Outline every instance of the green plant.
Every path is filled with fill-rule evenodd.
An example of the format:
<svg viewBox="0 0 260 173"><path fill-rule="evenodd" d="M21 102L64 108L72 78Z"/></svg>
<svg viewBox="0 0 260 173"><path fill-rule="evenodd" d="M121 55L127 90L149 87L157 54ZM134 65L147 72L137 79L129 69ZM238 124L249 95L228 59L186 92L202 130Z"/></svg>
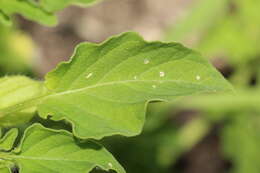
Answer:
<svg viewBox="0 0 260 173"><path fill-rule="evenodd" d="M70 61L62 63L45 77L45 81L37 81L24 76L7 76L0 79L0 125L4 134L0 140L0 172L9 172L14 168L19 168L20 173L41 172L91 172L100 172L112 170L121 173L126 171L101 144L107 146L107 140L111 140L110 147L124 148L125 142L145 153L153 153L154 148L158 150L159 165L149 158L144 160L149 164L154 164L150 172L163 172L171 163L172 157L176 158L195 144L207 132L209 125L202 119L197 119L179 130L168 126L162 130L161 126L167 121L166 116L161 116L164 104L159 105L156 101L171 101L184 96L202 93L207 93L232 90L231 86L224 79L212 66L197 53L176 43L147 42L135 33L127 33L114 37L101 44L84 43L79 45ZM81 5L88 5L96 0L65 0L61 1L45 0L38 1L34 0L0 0L0 22L11 25L10 16L14 14L20 14L27 18L45 25L54 26L57 22L54 13L72 4ZM156 115L155 119L148 117L144 132L141 136L134 138L121 138L119 142L111 137L115 135L128 136L135 136L141 133L145 120L146 108L150 114ZM141 172L140 168L130 169L126 168L128 172ZM128 146L129 154L137 153L135 149L131 150ZM149 148L142 144L151 140ZM136 160L126 164L137 164ZM171 145L177 150L172 151ZM161 144L152 140L161 141ZM6 64L6 60L1 64Z"/></svg>
<svg viewBox="0 0 260 173"><path fill-rule="evenodd" d="M89 5L93 3L99 1L97 0L45 0L1 0L0 3L0 22L9 25L11 24L11 15L15 14L19 14L29 19L40 23L45 25L52 26L57 24L57 20L55 16L55 13L60 10L70 5L88 6Z"/></svg>
<svg viewBox="0 0 260 173"><path fill-rule="evenodd" d="M83 43L78 46L70 61L61 63L52 71L47 74L44 82L30 79L24 76L5 77L0 79L0 126L4 128L17 127L20 123L27 127L23 136L16 139L17 131L12 129L4 135L0 143L0 169L7 172L15 166L19 167L21 173L40 172L89 172L96 167L103 170L114 170L120 173L125 172L116 160L96 141L108 136L116 135L133 136L140 134L145 120L145 114L148 103L152 101L166 101L175 100L180 97L205 92L221 92L233 90L230 84L198 53L182 46L181 44L175 43L149 42L145 41L136 33L129 32L111 38L101 44ZM55 126L46 128L33 119L30 123L25 125L37 113L44 123L52 120L60 122L62 127L66 127L68 123L72 126L71 132L63 130L54 130Z"/></svg>

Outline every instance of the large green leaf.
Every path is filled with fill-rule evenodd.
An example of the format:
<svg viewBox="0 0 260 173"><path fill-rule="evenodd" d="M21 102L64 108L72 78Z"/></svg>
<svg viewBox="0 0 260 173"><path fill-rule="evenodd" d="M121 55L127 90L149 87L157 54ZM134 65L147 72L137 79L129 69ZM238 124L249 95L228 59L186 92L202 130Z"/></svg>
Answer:
<svg viewBox="0 0 260 173"><path fill-rule="evenodd" d="M25 134L22 140L18 150L16 152L8 153L0 153L0 158L16 163L21 173L78 173L89 172L93 169L98 167L100 169L107 170L105 171L114 170L120 173L124 173L125 171L109 152L105 150L102 146L92 141L80 142L75 140L72 135L66 131L62 130L57 131L45 128L39 124L35 124L26 130Z"/></svg>
<svg viewBox="0 0 260 173"><path fill-rule="evenodd" d="M125 33L121 35L114 37L104 43L97 45L96 44L84 43L78 46L75 53L70 61L62 63L53 71L48 74L46 78L46 84L51 93L50 95L44 98L38 108L40 116L45 118L50 115L53 120L58 120L65 119L72 123L74 132L77 136L91 138L99 139L105 136L119 134L127 136L133 136L140 133L145 120L145 113L147 105L150 101L166 101L175 99L182 96L205 92L224 91L232 89L229 83L199 54L176 43L146 42L140 36L135 33Z"/></svg>
<svg viewBox="0 0 260 173"><path fill-rule="evenodd" d="M6 77L0 78L0 127L6 127L24 123L31 119L36 110L35 101L37 102L37 98L41 97L45 94L46 90L42 82L35 81L23 76L14 76L12 77Z"/></svg>
<svg viewBox="0 0 260 173"><path fill-rule="evenodd" d="M45 118L51 115L53 120L58 120L65 119L72 123L73 127L73 132L78 136L86 138L92 138L99 139L105 136L119 134L127 136L134 136L141 132L145 119L145 115L147 103L154 101L164 101L173 100L181 96L189 95L204 92L226 91L232 88L219 73L205 60L199 54L176 43L146 42L140 36L135 33L126 33L119 36L114 37L99 45L87 43L81 44L77 49L71 61L62 63L53 71L48 74L46 78L46 85L49 90L48 94L41 82L34 81L24 77L8 77L0 79L0 117L2 126L9 126L16 124L20 121L24 122L24 117L31 118L32 114L38 108L39 115Z"/></svg>

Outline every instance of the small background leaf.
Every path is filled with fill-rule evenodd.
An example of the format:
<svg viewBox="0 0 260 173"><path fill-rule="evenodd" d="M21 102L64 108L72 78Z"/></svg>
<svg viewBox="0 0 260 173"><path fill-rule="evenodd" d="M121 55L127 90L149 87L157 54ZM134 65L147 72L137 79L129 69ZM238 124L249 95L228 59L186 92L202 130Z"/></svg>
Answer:
<svg viewBox="0 0 260 173"><path fill-rule="evenodd" d="M8 151L12 149L15 141L18 135L18 129L12 129L10 130L6 133L2 139L0 139L0 150Z"/></svg>
<svg viewBox="0 0 260 173"><path fill-rule="evenodd" d="M8 19L11 15L15 14L19 14L30 20L32 20L41 24L45 25L52 26L57 24L57 19L54 13L70 5L76 5L85 6L90 5L95 2L97 2L100 0L38 0L1 0L0 3L0 22L4 23L5 24L10 24Z"/></svg>
<svg viewBox="0 0 260 173"><path fill-rule="evenodd" d="M14 14L20 14L26 18L31 20L36 21L42 24L47 25L55 25L57 22L57 20L55 16L50 13L48 13L45 11L33 5L28 2L21 0L1 0L0 3L0 10L7 15L10 16Z"/></svg>
<svg viewBox="0 0 260 173"><path fill-rule="evenodd" d="M89 5L93 3L94 2L101 1L99 0L54 0L56 1L50 0L40 0L37 2L34 1L36 0L30 0L33 1L40 6L45 10L49 12L56 12L70 5L76 4L77 5Z"/></svg>

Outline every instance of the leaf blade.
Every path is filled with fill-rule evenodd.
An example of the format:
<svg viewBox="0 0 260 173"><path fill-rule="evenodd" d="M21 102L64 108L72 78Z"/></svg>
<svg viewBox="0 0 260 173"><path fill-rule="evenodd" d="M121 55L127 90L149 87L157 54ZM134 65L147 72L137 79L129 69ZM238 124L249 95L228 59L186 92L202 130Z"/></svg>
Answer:
<svg viewBox="0 0 260 173"><path fill-rule="evenodd" d="M14 129L16 128L9 130L4 136L1 140L0 138L0 150L8 151L12 149L16 139L18 135L18 129Z"/></svg>
<svg viewBox="0 0 260 173"><path fill-rule="evenodd" d="M145 113L147 105L150 101L167 101L182 96L205 92L232 90L232 88L216 70L205 60L197 53L176 43L146 42L138 34L129 32L112 38L101 44L92 44L88 43L82 44L77 48L71 60L61 64L53 71L46 75L46 86L53 92L44 99L38 108L40 116L44 118L51 115L53 120L60 120L65 119L72 123L74 134L79 137L100 139L106 136L118 134L128 136L133 136L140 133L145 120Z"/></svg>
<svg viewBox="0 0 260 173"><path fill-rule="evenodd" d="M125 173L124 169L120 165L113 157L113 156L100 145L92 141L88 141L84 143L78 143L74 140L72 135L66 131L62 130L54 130L48 129L39 124L35 124L27 129L23 138L21 142L20 148L20 152L15 155L10 155L9 157L15 160L18 164L20 168L21 173L35 173L35 171L42 173L47 171L51 173L68 173L89 172L97 166L107 171L111 169L116 171L119 173Z"/></svg>

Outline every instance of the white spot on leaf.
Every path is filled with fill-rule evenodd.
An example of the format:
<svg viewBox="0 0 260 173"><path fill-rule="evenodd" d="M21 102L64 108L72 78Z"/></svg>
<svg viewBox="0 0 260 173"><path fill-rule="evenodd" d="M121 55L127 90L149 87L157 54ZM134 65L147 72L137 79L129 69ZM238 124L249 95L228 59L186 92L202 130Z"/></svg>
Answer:
<svg viewBox="0 0 260 173"><path fill-rule="evenodd" d="M96 166L95 169L98 170L102 170L100 167Z"/></svg>
<svg viewBox="0 0 260 173"><path fill-rule="evenodd" d="M134 76L135 81L137 78L137 76Z"/></svg>
<svg viewBox="0 0 260 173"><path fill-rule="evenodd" d="M108 163L108 165L111 169L113 167L112 163Z"/></svg>
<svg viewBox="0 0 260 173"><path fill-rule="evenodd" d="M156 85L152 85L153 88L155 89L157 86Z"/></svg>
<svg viewBox="0 0 260 173"><path fill-rule="evenodd" d="M196 80L200 80L201 78L198 74L196 77Z"/></svg>
<svg viewBox="0 0 260 173"><path fill-rule="evenodd" d="M159 73L160 77L164 77L165 76L165 72L162 71Z"/></svg>
<svg viewBox="0 0 260 173"><path fill-rule="evenodd" d="M87 75L86 76L87 79L90 78L93 74L94 73L90 73Z"/></svg>
<svg viewBox="0 0 260 173"><path fill-rule="evenodd" d="M144 64L149 64L150 61L148 59L144 59Z"/></svg>

